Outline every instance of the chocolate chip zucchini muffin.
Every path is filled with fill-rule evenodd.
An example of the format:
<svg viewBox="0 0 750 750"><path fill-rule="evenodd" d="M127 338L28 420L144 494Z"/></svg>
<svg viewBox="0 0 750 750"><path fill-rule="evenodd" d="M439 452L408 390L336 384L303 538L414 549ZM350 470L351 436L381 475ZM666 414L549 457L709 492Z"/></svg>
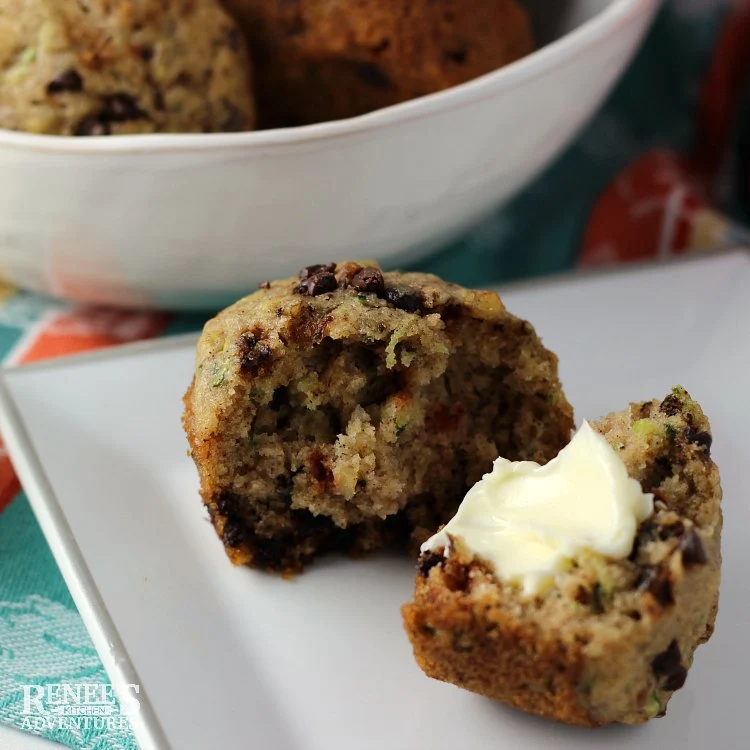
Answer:
<svg viewBox="0 0 750 750"><path fill-rule="evenodd" d="M31 0L0 0L0 127L37 133L72 135L232 131L252 129L255 119L254 100L251 90L250 65L243 37L236 25L215 0Z"/></svg>
<svg viewBox="0 0 750 750"><path fill-rule="evenodd" d="M619 455L638 492L648 493L649 512L634 529L622 560L593 554L582 554L556 575L552 587L533 595L497 575L497 569L467 547L466 538L447 535L449 543L437 549L428 541L419 560L415 596L402 612L417 662L426 674L533 713L564 722L594 727L614 722L636 724L664 714L672 693L684 685L696 648L711 636L717 611L720 574L721 493L719 473L709 454L712 440L708 419L683 388L677 387L663 400L631 405L627 410L603 418L592 426Z"/></svg>
<svg viewBox="0 0 750 750"><path fill-rule="evenodd" d="M544 348L530 324L509 314L495 293L467 290L425 274L383 272L373 264L343 263L307 267L296 277L262 285L260 290L223 311L206 325L197 347L195 375L185 397L184 425L200 478L202 496L215 528L233 563L285 572L298 571L314 557L330 550L358 554L390 544L415 547L454 512L466 489L488 469L497 453L546 462L569 440L573 417L558 380L556 356Z"/></svg>
<svg viewBox="0 0 750 750"><path fill-rule="evenodd" d="M261 126L266 127L286 126L346 118L447 88L495 70L533 51L528 15L515 0L338 0L224 0L224 5L235 16L246 33L254 59Z"/></svg>

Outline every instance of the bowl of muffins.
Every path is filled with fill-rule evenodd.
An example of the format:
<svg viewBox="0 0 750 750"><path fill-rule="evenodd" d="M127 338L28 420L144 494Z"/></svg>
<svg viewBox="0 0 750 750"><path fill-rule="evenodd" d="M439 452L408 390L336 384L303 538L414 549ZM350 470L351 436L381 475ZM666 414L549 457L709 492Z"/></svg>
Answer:
<svg viewBox="0 0 750 750"><path fill-rule="evenodd" d="M371 257L387 266L408 264L444 244L509 199L561 152L598 107L632 57L660 3L656 0L572 0L552 4L538 0L267 0L79 0L0 0L0 274L10 283L58 297L99 304L182 309L215 308L241 295L263 279L281 276L319 257Z"/></svg>

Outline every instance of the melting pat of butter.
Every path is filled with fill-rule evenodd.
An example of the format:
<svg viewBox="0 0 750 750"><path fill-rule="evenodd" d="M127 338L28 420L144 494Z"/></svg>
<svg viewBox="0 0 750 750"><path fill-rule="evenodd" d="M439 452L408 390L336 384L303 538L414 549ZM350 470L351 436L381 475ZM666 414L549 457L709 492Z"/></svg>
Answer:
<svg viewBox="0 0 750 750"><path fill-rule="evenodd" d="M470 551L491 564L499 579L520 585L527 594L541 593L554 583L556 574L566 570L581 553L592 552L609 558L622 559L630 553L638 525L653 512L653 495L643 493L638 482L630 477L620 457L601 435L585 421L571 441L554 460L543 466L533 462L512 462L500 457L494 463L492 472L484 476L467 494L454 518L422 546L423 551L447 547L450 536L460 538Z"/></svg>

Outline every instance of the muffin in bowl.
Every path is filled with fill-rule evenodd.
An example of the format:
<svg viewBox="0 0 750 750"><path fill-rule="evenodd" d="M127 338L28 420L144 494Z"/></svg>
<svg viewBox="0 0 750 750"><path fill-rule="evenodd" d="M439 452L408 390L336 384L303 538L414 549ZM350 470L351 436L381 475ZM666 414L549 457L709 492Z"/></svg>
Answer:
<svg viewBox="0 0 750 750"><path fill-rule="evenodd" d="M533 51L529 17L516 0L412 0L367 0L355 3L348 0L224 0L225 7L236 17L250 41L257 74L257 89L261 122L264 127L296 125L348 118L457 85L499 68Z"/></svg>
<svg viewBox="0 0 750 750"><path fill-rule="evenodd" d="M0 127L34 133L66 135L97 135L163 132L223 132L253 129L255 110L250 78L250 64L241 32L215 0L130 0L114 3L103 0L1 0L0 9Z"/></svg>

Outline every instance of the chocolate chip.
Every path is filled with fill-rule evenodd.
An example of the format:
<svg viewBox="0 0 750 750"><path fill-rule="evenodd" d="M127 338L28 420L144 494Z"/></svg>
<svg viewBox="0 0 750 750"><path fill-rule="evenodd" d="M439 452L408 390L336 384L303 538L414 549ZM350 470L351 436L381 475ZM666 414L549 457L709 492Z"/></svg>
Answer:
<svg viewBox="0 0 750 750"><path fill-rule="evenodd" d="M589 589L582 585L578 585L575 596L575 601L580 604L585 606L589 604L591 600L591 593Z"/></svg>
<svg viewBox="0 0 750 750"><path fill-rule="evenodd" d="M712 437L710 433L706 431L700 431L695 427L691 425L685 429L684 434L685 439L688 443L692 443L705 450L707 455L710 455L710 450L712 443Z"/></svg>
<svg viewBox="0 0 750 750"><path fill-rule="evenodd" d="M640 406L639 413L640 418L647 418L651 416L652 409L653 405L652 402L645 402Z"/></svg>
<svg viewBox="0 0 750 750"><path fill-rule="evenodd" d="M239 52L242 47L242 39L240 31L236 27L232 27L227 30L225 35L226 43L229 49L234 52Z"/></svg>
<svg viewBox="0 0 750 750"><path fill-rule="evenodd" d="M222 122L220 128L222 132L241 132L245 130L247 126L247 116L237 106L225 98L223 102L227 111L227 115Z"/></svg>
<svg viewBox="0 0 750 750"><path fill-rule="evenodd" d="M260 289L270 289L271 285L270 281L263 281L258 284Z"/></svg>
<svg viewBox="0 0 750 750"><path fill-rule="evenodd" d="M385 37L379 42L375 45L370 48L371 52L377 55L381 54L390 48L391 42L389 38Z"/></svg>
<svg viewBox="0 0 750 750"><path fill-rule="evenodd" d="M634 540L632 549L628 559L632 561L636 560L639 552L642 547L651 542L655 541L660 531L660 527L653 520L649 519L640 524Z"/></svg>
<svg viewBox="0 0 750 750"><path fill-rule="evenodd" d="M645 568L638 577L636 584L637 589L646 591L651 594L658 603L664 606L672 605L674 601L671 582L668 573L660 566Z"/></svg>
<svg viewBox="0 0 750 750"><path fill-rule="evenodd" d="M216 501L216 509L223 515L227 516L236 512L237 499L229 493L222 493Z"/></svg>
<svg viewBox="0 0 750 750"><path fill-rule="evenodd" d="M302 35L307 29L307 22L301 16L297 16L284 26L284 36L291 37Z"/></svg>
<svg viewBox="0 0 750 750"><path fill-rule="evenodd" d="M467 59L467 50L464 48L460 48L453 50L446 50L444 54L446 59L456 64L461 65L465 63Z"/></svg>
<svg viewBox="0 0 750 750"><path fill-rule="evenodd" d="M707 562L707 557L700 537L694 528L690 528L680 539L680 548L682 555L682 561L684 566L699 565L705 565Z"/></svg>
<svg viewBox="0 0 750 750"><path fill-rule="evenodd" d="M83 86L83 80L81 76L76 70L71 68L60 73L47 84L47 94L56 94L62 92L78 92L82 90Z"/></svg>
<svg viewBox="0 0 750 750"><path fill-rule="evenodd" d="M111 134L111 128L108 120L104 119L99 115L91 115L82 119L77 125L74 131L74 135L79 136L101 136Z"/></svg>
<svg viewBox="0 0 750 750"><path fill-rule="evenodd" d="M302 268L299 272L299 279L304 280L310 278L310 277L322 272L334 272L336 269L336 264L332 263L326 264L315 264Z"/></svg>
<svg viewBox="0 0 750 750"><path fill-rule="evenodd" d="M261 341L258 336L245 333L240 336L238 344L238 350L240 361L240 367L242 371L254 374L265 364L272 358L273 353L267 343Z"/></svg>
<svg viewBox="0 0 750 750"><path fill-rule="evenodd" d="M358 78L370 87L382 90L387 90L393 88L393 83L389 75L377 64L370 62L358 62L354 64L354 71Z"/></svg>
<svg viewBox="0 0 750 750"><path fill-rule="evenodd" d="M258 344L260 338L257 334L243 333L240 337L238 347L240 354L244 356Z"/></svg>
<svg viewBox="0 0 750 750"><path fill-rule="evenodd" d="M682 405L679 399L674 394L670 394L660 403L660 410L668 416L673 416L681 411Z"/></svg>
<svg viewBox="0 0 750 750"><path fill-rule="evenodd" d="M641 482L642 488L644 492L652 492L660 486L664 480L671 476L673 472L672 464L667 456L663 456L656 459L650 468L646 476Z"/></svg>
<svg viewBox="0 0 750 750"><path fill-rule="evenodd" d="M354 275L350 282L351 287L359 292L373 292L377 293L382 291L384 287L384 279L381 271L373 267L365 267Z"/></svg>
<svg viewBox="0 0 750 750"><path fill-rule="evenodd" d="M672 523L665 524L659 528L658 534L659 538L663 541L683 534L684 530L684 524L680 521L676 521Z"/></svg>
<svg viewBox="0 0 750 750"><path fill-rule="evenodd" d="M657 655L652 661L652 671L658 676L662 676L670 674L681 664L681 653L676 640L672 640L667 649L663 652Z"/></svg>
<svg viewBox="0 0 750 750"><path fill-rule="evenodd" d="M146 115L139 107L135 99L130 95L123 93L119 93L111 95L105 96L102 117L110 122L123 122L132 120L143 119Z"/></svg>
<svg viewBox="0 0 750 750"><path fill-rule="evenodd" d="M267 345L263 344L257 347L251 354L241 360L240 365L243 370L257 371L260 367L272 357L272 351Z"/></svg>
<svg viewBox="0 0 750 750"><path fill-rule="evenodd" d="M209 505L209 512L213 521L217 512L224 517L224 525L222 535L222 539L225 546L230 547L238 547L246 540L247 534L246 526L243 522L238 509L238 498L232 494L224 492L218 498L215 502L215 513Z"/></svg>
<svg viewBox="0 0 750 750"><path fill-rule="evenodd" d="M666 681L662 684L662 689L672 691L679 689L684 685L687 675L687 669L682 665L681 653L676 640L672 640L668 648L663 652L657 655L652 661L652 670L657 677L667 677Z"/></svg>
<svg viewBox="0 0 750 750"><path fill-rule="evenodd" d="M422 298L420 294L412 291L403 291L396 288L386 288L384 294L385 300L397 308L408 312L415 313L421 310L423 303Z"/></svg>
<svg viewBox="0 0 750 750"><path fill-rule="evenodd" d="M654 540L659 527L652 519L648 519L639 526L637 535L640 540L643 543Z"/></svg>
<svg viewBox="0 0 750 750"><path fill-rule="evenodd" d="M225 523L223 530L222 541L226 547L235 548L240 546L246 541L247 533L243 524L236 519L228 519Z"/></svg>
<svg viewBox="0 0 750 750"><path fill-rule="evenodd" d="M437 310L442 320L447 323L460 319L465 313L464 309L461 305L449 304L442 307Z"/></svg>
<svg viewBox="0 0 750 750"><path fill-rule="evenodd" d="M136 52L141 59L145 62L149 62L153 59L154 52L153 48L149 46L141 46L136 49Z"/></svg>
<svg viewBox="0 0 750 750"><path fill-rule="evenodd" d="M687 670L684 666L680 666L675 672L670 675L661 688L670 691L674 691L682 688L686 681L687 675Z"/></svg>
<svg viewBox="0 0 750 750"><path fill-rule="evenodd" d="M302 280L296 288L297 293L309 296L315 296L337 290L337 282L335 276L330 272L322 272Z"/></svg>
<svg viewBox="0 0 750 750"><path fill-rule="evenodd" d="M432 568L443 563L443 555L430 551L421 554L418 560L418 566L417 564L418 571L422 576L426 578Z"/></svg>

